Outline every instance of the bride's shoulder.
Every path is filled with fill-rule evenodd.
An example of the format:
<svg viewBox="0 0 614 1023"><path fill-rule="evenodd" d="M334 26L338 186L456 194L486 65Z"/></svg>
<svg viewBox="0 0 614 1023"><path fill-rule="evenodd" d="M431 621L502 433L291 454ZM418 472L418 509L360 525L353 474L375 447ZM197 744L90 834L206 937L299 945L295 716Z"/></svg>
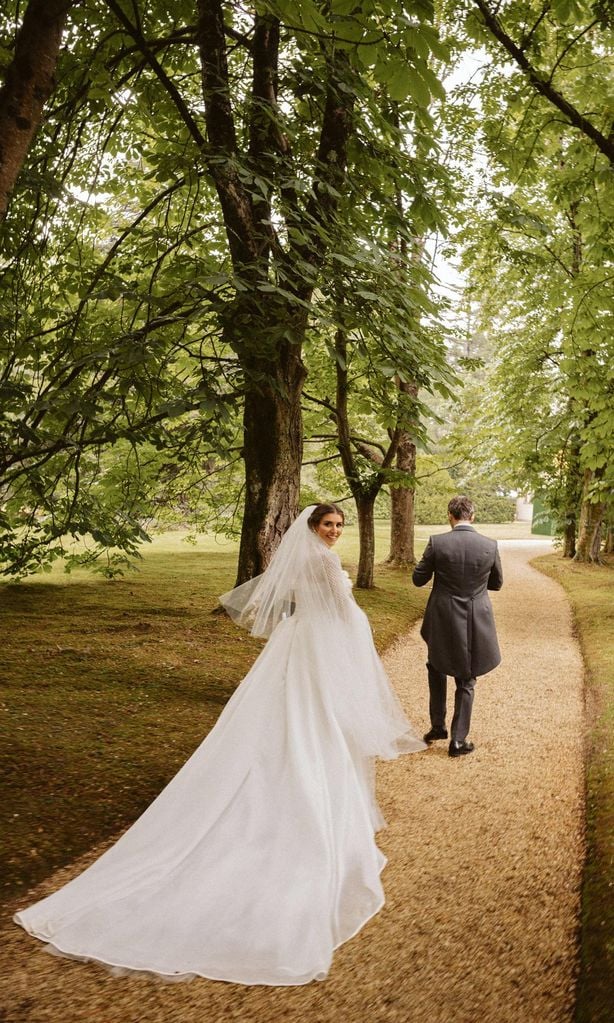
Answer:
<svg viewBox="0 0 614 1023"><path fill-rule="evenodd" d="M340 580L351 588L352 582L348 572L343 567L340 557L338 553L322 545L323 549L318 555L328 577L335 580Z"/></svg>
<svg viewBox="0 0 614 1023"><path fill-rule="evenodd" d="M319 540L310 546L308 557L308 563L323 565L328 568L332 568L336 571L341 569L341 563L338 554L326 546L323 542Z"/></svg>

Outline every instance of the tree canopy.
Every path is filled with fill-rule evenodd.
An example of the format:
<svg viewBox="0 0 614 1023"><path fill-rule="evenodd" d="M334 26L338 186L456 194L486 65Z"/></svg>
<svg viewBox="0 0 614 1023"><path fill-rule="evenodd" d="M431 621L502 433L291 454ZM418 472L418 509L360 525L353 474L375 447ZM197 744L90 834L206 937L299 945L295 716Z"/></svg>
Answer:
<svg viewBox="0 0 614 1023"><path fill-rule="evenodd" d="M451 3L333 0L270 0L248 7L224 0L90 0L79 2L8 4L0 22L5 69L0 97L0 211L2 224L0 412L1 525L0 556L4 573L19 575L47 566L58 555L95 564L110 575L121 570L155 526L171 520L241 534L238 582L262 570L300 503L301 472L356 500L363 540L360 581L373 583L372 516L377 493L411 494L416 485L415 446L475 459L491 437L487 460L504 494L513 486L541 490L582 557L598 553L600 530L610 514L612 351L611 27L605 3ZM475 325L486 337L487 365L480 369L457 358L452 311L436 286L433 250L443 240L464 266ZM483 395L468 438L433 421L462 418L476 390ZM482 65L472 82L462 73L469 54Z"/></svg>

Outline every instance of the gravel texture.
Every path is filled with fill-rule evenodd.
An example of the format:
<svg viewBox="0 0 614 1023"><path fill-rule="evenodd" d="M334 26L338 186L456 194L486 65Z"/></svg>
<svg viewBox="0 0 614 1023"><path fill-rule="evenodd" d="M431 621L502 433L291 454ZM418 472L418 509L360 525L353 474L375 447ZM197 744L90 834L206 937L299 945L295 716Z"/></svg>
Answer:
<svg viewBox="0 0 614 1023"><path fill-rule="evenodd" d="M327 981L297 988L250 988L201 980L172 985L146 977L114 978L101 968L43 955L37 943L11 924L3 925L0 958L0 1023L295 1023L386 1023L424 1020L435 1023L571 1023L577 958L577 934L583 847L583 669L566 598L557 584L530 567L528 559L548 549L541 542L501 542L505 586L493 599L504 663L477 684L471 736L477 750L469 756L451 760L445 742L379 767L378 794L388 825L377 840L390 861L384 873L387 906L353 939L338 950ZM419 731L428 728L425 649L416 629L391 649L384 662ZM28 901L48 893L93 859L94 853L39 885Z"/></svg>

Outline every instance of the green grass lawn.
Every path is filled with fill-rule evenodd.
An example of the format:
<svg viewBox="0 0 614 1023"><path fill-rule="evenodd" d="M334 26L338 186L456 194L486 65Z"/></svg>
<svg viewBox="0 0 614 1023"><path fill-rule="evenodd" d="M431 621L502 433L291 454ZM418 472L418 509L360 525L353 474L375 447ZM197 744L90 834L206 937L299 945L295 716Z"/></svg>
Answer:
<svg viewBox="0 0 614 1023"><path fill-rule="evenodd" d="M587 855L582 894L581 960L576 1019L578 1023L608 1023L611 1019L614 1000L614 779L612 741L614 730L614 558L604 567L580 565L553 555L535 559L533 564L564 586L571 603L586 668L586 700L588 729L586 779Z"/></svg>
<svg viewBox="0 0 614 1023"><path fill-rule="evenodd" d="M263 645L221 615L213 615L218 595L233 586L237 545L202 537L194 547L179 533L168 533L144 549L144 559L138 573L110 582L81 570L67 577L60 568L17 585L0 585L0 610L4 636L0 652L1 723L0 842L1 898L8 904L35 882L133 821L168 781L211 728L223 706ZM427 593L411 586L406 573L381 567L374 590L356 594L370 617L380 651L421 616ZM350 527L337 548L351 574L358 552L357 530ZM378 557L384 558L389 527L378 524Z"/></svg>

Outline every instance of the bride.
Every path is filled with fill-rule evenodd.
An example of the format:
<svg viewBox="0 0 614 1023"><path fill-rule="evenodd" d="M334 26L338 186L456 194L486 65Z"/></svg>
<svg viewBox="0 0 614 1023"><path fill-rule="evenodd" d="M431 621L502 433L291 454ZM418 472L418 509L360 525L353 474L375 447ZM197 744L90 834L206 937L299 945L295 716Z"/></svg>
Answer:
<svg viewBox="0 0 614 1023"><path fill-rule="evenodd" d="M235 621L269 640L206 739L134 825L90 867L52 895L16 914L15 921L58 954L132 971L150 971L172 981L197 976L245 984L296 985L326 978L335 948L355 934L384 904L380 875L386 861L374 842L374 832L384 824L374 798L374 756L388 758L425 748L408 724L375 650L367 618L354 601L350 581L332 548L341 533L345 516L336 505L322 504L305 509L287 532L265 573L219 598Z"/></svg>

